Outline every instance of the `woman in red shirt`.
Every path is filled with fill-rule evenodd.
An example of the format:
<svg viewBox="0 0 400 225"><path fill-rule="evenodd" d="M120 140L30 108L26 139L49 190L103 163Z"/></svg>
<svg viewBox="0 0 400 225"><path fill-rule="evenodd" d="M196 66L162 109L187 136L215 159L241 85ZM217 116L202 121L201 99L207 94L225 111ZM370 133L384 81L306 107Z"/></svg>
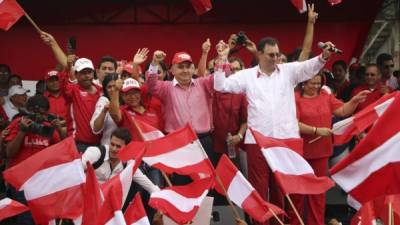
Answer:
<svg viewBox="0 0 400 225"><path fill-rule="evenodd" d="M143 104L141 96L141 89L138 82L134 78L129 78L123 81L121 80L116 80L116 85L113 90L109 91L110 99L110 107L109 111L110 115L116 124L120 126L124 127L130 130L133 138L133 140L142 140L141 136L137 131L132 119L139 120L159 130L162 130L162 126L161 121L156 110L151 107L147 107ZM122 95L122 99L125 104L120 107L119 100L120 91Z"/></svg>
<svg viewBox="0 0 400 225"><path fill-rule="evenodd" d="M328 158L332 155L333 149L332 140L330 136L332 132L332 116L344 117L352 114L359 103L365 100L368 91L361 92L355 96L348 102L344 103L337 99L332 95L321 89L324 79L323 74L317 74L315 77L301 84L301 89L295 95L296 99L297 111L301 136L304 140L303 156L311 166L317 176L326 176L328 169ZM307 212L306 224L311 225L324 225L325 199L325 194L318 194L320 195L297 196L295 201L298 209L304 214L304 200L307 196ZM323 137L312 143L308 142L318 136ZM298 224L297 220L290 224Z"/></svg>

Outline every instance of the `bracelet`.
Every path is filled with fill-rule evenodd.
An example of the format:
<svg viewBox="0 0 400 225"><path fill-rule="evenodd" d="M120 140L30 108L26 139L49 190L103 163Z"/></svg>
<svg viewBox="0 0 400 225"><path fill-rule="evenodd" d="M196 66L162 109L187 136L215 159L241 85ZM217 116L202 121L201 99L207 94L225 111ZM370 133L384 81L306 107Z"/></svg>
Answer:
<svg viewBox="0 0 400 225"><path fill-rule="evenodd" d="M237 134L240 140L243 140L243 136L239 133Z"/></svg>
<svg viewBox="0 0 400 225"><path fill-rule="evenodd" d="M317 127L314 127L313 130L313 134L316 135L317 131Z"/></svg>

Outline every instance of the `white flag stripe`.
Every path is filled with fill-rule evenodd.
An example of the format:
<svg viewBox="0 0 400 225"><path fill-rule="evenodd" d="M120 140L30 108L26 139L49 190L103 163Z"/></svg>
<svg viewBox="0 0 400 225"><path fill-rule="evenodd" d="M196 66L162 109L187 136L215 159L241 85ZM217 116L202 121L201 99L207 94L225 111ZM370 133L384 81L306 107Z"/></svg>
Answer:
<svg viewBox="0 0 400 225"><path fill-rule="evenodd" d="M153 140L163 137L164 135L161 131L157 130L149 132L146 133L143 133L143 136L146 141L151 140Z"/></svg>
<svg viewBox="0 0 400 225"><path fill-rule="evenodd" d="M349 125L353 123L354 117L349 117L334 124L332 129L335 135L340 135L344 134L347 129Z"/></svg>
<svg viewBox="0 0 400 225"><path fill-rule="evenodd" d="M362 206L360 202L359 202L355 199L349 194L347 196L347 201L348 205L349 205L358 211Z"/></svg>
<svg viewBox="0 0 400 225"><path fill-rule="evenodd" d="M176 192L171 190L160 190L162 191L152 193L150 198L158 198L163 199L167 201L178 209L179 211L184 212L190 212L196 206L200 206L201 204L208 192L208 190L205 190L202 195L196 198L190 198L183 196Z"/></svg>
<svg viewBox="0 0 400 225"><path fill-rule="evenodd" d="M144 161L151 166L157 163L161 163L169 167L174 168L181 168L186 166L191 165L197 164L204 160L207 155L203 154L202 150L199 150L200 143L195 143L199 140L194 141L194 142L182 147L170 152L150 157L143 157L143 161Z"/></svg>
<svg viewBox="0 0 400 225"><path fill-rule="evenodd" d="M126 225L126 223L124 219L124 217L122 213L123 212L119 210L119 211L114 212L114 217L109 220L105 225Z"/></svg>
<svg viewBox="0 0 400 225"><path fill-rule="evenodd" d="M137 221L131 224L128 225L150 225L148 218L146 216Z"/></svg>
<svg viewBox="0 0 400 225"><path fill-rule="evenodd" d="M66 163L61 164L41 170L36 173L31 177L21 186L20 190L24 190L25 197L28 201L35 199L61 191L65 189L69 188L85 183L85 175L81 160L82 159L75 159L74 161Z"/></svg>
<svg viewBox="0 0 400 225"><path fill-rule="evenodd" d="M272 147L267 149L263 148L262 152L267 161L269 166L273 172L279 171L284 174L297 175L310 174L314 174L314 172L310 165L307 163L303 157L293 150L282 147ZM286 163L282 163L283 159Z"/></svg>
<svg viewBox="0 0 400 225"><path fill-rule="evenodd" d="M123 205L127 196L132 183L133 176L132 171L133 173L133 167L136 161L132 160L134 162L129 163L125 169L119 174L119 178L122 185L122 197L121 201L122 205Z"/></svg>
<svg viewBox="0 0 400 225"><path fill-rule="evenodd" d="M379 115L377 116L381 116L392 102L393 102L395 98L393 97L391 98L390 98L384 102L374 107L376 112Z"/></svg>
<svg viewBox="0 0 400 225"><path fill-rule="evenodd" d="M240 207L245 200L251 193L254 189L247 180L243 176L240 172L241 171L238 171L235 176L232 180L227 190L228 195L231 200L237 205Z"/></svg>
<svg viewBox="0 0 400 225"><path fill-rule="evenodd" d="M397 146L400 141L400 132L399 132L393 136L381 145L360 159L347 166L343 169L339 171L332 175L332 178L342 187L344 191L349 192L356 187L361 183L373 173L383 167L392 162L400 162L400 156L399 151ZM356 168L365 168L365 170L360 170Z"/></svg>
<svg viewBox="0 0 400 225"><path fill-rule="evenodd" d="M0 209L1 209L9 205L12 201L10 198L5 198L1 200L0 203Z"/></svg>

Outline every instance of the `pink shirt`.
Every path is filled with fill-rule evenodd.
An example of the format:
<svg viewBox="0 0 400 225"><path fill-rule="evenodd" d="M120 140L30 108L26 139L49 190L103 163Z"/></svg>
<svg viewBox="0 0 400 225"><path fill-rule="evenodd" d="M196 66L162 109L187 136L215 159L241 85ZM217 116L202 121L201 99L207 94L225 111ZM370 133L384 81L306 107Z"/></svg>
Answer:
<svg viewBox="0 0 400 225"><path fill-rule="evenodd" d="M213 76L209 76L196 79L193 79L191 85L187 88L182 87L175 79L172 81L158 81L158 73L152 73L152 69L149 69L149 75L146 82L149 88L150 93L160 99L163 106L163 116L165 123L165 131L169 133L182 127L189 123L196 133L202 133L209 132L212 127L212 118L211 114L213 86Z"/></svg>

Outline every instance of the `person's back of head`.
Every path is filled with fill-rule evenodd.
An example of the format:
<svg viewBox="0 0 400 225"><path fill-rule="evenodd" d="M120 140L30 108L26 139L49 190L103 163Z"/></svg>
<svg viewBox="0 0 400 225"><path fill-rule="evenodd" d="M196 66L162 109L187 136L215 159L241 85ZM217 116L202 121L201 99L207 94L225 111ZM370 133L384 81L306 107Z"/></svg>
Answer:
<svg viewBox="0 0 400 225"><path fill-rule="evenodd" d="M48 99L45 96L41 95L35 95L31 97L27 100L26 107L29 111L35 112L39 112L40 108L41 109L47 112L49 110L50 106Z"/></svg>

